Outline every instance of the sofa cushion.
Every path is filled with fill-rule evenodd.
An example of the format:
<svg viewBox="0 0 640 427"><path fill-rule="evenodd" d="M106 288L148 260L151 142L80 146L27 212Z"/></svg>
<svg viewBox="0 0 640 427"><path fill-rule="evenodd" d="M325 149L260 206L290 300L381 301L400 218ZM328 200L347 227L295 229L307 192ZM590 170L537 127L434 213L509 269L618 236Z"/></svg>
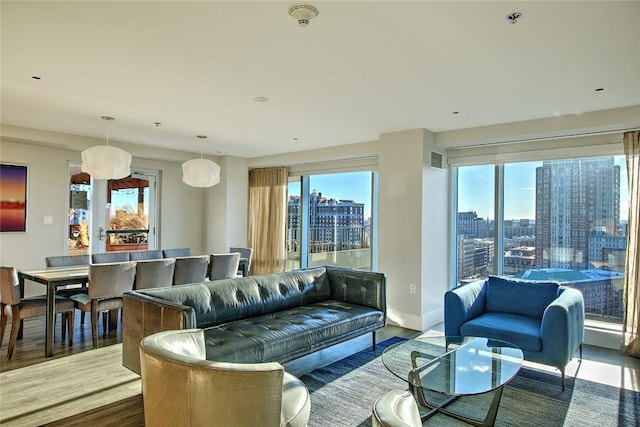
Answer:
<svg viewBox="0 0 640 427"><path fill-rule="evenodd" d="M296 307L256 317L239 320L214 327L204 329L207 360L241 363L258 363L276 361L282 363L344 340L345 336L359 336L362 330L370 329L372 324L384 325L384 313L369 307L332 300Z"/></svg>
<svg viewBox="0 0 640 427"><path fill-rule="evenodd" d="M541 351L542 347L541 334L541 319L533 317L507 313L488 312L465 323L460 328L462 335L467 336L487 337L504 341L514 344L523 350L534 351Z"/></svg>
<svg viewBox="0 0 640 427"><path fill-rule="evenodd" d="M487 312L499 312L517 314L539 318L541 319L547 306L556 299L558 295L559 283L555 282L541 282L520 280L495 276L489 276L487 283L486 303L485 308Z"/></svg>

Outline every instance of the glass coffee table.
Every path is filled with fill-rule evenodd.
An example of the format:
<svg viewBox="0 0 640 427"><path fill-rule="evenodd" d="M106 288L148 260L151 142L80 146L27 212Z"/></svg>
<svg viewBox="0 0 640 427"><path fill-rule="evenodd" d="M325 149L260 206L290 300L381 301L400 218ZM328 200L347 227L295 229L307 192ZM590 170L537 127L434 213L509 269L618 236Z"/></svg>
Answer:
<svg viewBox="0 0 640 427"><path fill-rule="evenodd" d="M439 412L476 426L490 426L494 424L504 385L508 383L518 372L523 363L523 353L516 345L503 341L479 337L420 337L395 344L384 350L382 360L386 368L395 375L409 384L409 388L419 404L428 410L422 417L423 421ZM460 397L490 392L496 390L485 420L482 422L451 411L445 408ZM426 390L450 396L439 404L429 403L425 394Z"/></svg>

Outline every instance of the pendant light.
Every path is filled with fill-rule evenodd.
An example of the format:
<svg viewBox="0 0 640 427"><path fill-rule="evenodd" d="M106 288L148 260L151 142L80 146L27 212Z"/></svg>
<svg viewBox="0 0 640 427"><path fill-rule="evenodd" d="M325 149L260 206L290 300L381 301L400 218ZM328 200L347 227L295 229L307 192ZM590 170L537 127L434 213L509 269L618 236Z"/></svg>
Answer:
<svg viewBox="0 0 640 427"><path fill-rule="evenodd" d="M213 161L203 158L203 150L201 147L201 158L186 161L182 164L183 176L183 182L192 187L205 188L214 186L220 182L220 166ZM205 134L196 136L201 139L208 138Z"/></svg>
<svg viewBox="0 0 640 427"><path fill-rule="evenodd" d="M81 170L91 175L93 179L101 180L120 179L131 175L130 168L132 158L131 154L117 147L109 146L109 134L107 129L107 134L106 145L94 146L81 152L82 164ZM109 122L116 120L112 117L106 116L101 116L102 119Z"/></svg>

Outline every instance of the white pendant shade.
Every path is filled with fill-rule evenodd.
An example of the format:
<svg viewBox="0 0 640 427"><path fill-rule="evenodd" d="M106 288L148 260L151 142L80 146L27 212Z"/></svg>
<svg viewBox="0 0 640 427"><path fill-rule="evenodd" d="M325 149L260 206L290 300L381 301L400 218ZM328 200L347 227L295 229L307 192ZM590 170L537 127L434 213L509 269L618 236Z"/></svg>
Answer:
<svg viewBox="0 0 640 427"><path fill-rule="evenodd" d="M211 160L200 158L186 161L182 164L183 176L183 182L193 187L199 187L203 188L208 187L212 187L220 182L220 166Z"/></svg>
<svg viewBox="0 0 640 427"><path fill-rule="evenodd" d="M131 175L130 168L132 157L129 153L116 147L105 145L100 146L95 146L85 150L81 153L82 161L82 171L90 174L93 179L103 180L114 179L120 179Z"/></svg>

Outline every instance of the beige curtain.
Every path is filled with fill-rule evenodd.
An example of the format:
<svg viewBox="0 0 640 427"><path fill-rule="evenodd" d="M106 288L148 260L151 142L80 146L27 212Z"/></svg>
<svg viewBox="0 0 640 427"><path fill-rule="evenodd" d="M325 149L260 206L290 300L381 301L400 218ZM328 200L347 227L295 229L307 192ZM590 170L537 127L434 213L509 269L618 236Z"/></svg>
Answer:
<svg viewBox="0 0 640 427"><path fill-rule="evenodd" d="M624 285L624 311L622 351L633 356L640 357L640 131L624 132L623 140L628 176L629 198L629 217Z"/></svg>
<svg viewBox="0 0 640 427"><path fill-rule="evenodd" d="M251 269L253 275L285 271L287 253L286 246L287 198L288 174L288 169L284 167L250 170L249 175L249 229L248 243L254 250Z"/></svg>

